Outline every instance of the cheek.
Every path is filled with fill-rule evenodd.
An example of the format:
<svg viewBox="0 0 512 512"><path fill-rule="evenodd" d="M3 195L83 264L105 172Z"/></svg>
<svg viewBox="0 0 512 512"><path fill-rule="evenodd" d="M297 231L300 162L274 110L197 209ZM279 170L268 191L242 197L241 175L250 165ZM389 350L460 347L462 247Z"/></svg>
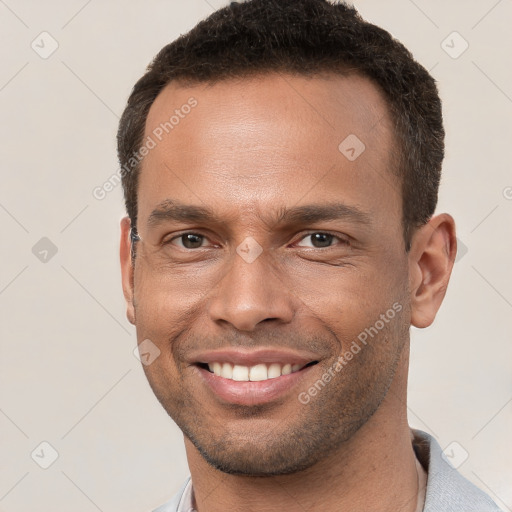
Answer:
<svg viewBox="0 0 512 512"><path fill-rule="evenodd" d="M146 263L141 261L135 272L134 285L134 293L136 308L137 322L146 326L153 325L156 329L175 326L191 316L211 288L213 281L212 276L194 270L190 267L186 269L163 268L149 267Z"/></svg>
<svg viewBox="0 0 512 512"><path fill-rule="evenodd" d="M406 283L395 262L394 266L384 260L377 261L362 257L358 259L351 259L350 264L339 266L324 265L303 262L290 272L282 272L278 275L283 288L291 292L293 296L297 297L303 314L314 322L320 322L334 331L340 340L351 340L367 327L371 326L397 302L404 306Z"/></svg>

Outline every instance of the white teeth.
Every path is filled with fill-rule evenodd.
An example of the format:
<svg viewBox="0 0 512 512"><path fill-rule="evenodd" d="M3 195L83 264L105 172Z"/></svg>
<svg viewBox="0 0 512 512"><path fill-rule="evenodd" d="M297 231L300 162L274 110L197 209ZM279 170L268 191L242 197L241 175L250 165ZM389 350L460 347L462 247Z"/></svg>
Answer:
<svg viewBox="0 0 512 512"><path fill-rule="evenodd" d="M281 365L277 363L273 363L272 365L271 363L268 369L268 378L275 378L281 376Z"/></svg>
<svg viewBox="0 0 512 512"><path fill-rule="evenodd" d="M233 374L232 379L236 381L249 381L249 368L245 366L235 365L233 367Z"/></svg>
<svg viewBox="0 0 512 512"><path fill-rule="evenodd" d="M227 362L223 363L217 362L207 364L209 370L217 376L237 381L262 381L279 377L282 375L287 375L298 371L304 366L299 364L286 364L282 365L278 363L272 363L268 365L262 363L250 367L239 365L233 365Z"/></svg>
<svg viewBox="0 0 512 512"><path fill-rule="evenodd" d="M249 380L252 381L258 381L267 380L267 368L265 364L259 364L250 368L249 373Z"/></svg>
<svg viewBox="0 0 512 512"><path fill-rule="evenodd" d="M222 377L232 379L233 377L233 366L229 363L224 363L222 366L222 370L221 375Z"/></svg>

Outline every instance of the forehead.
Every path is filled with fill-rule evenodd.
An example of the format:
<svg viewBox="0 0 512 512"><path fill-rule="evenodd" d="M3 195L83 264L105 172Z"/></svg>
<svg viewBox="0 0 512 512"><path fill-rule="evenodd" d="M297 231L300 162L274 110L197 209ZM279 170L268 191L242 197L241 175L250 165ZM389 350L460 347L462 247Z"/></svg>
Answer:
<svg viewBox="0 0 512 512"><path fill-rule="evenodd" d="M311 76L272 73L248 78L223 80L213 84L201 83L192 86L174 82L165 87L152 105L146 122L145 141L152 139L154 145L142 162L139 184L139 218L149 215L151 207L169 198L196 204L207 203L221 208L264 209L271 205L297 204L303 199L341 200L344 194L349 202L368 203L371 208L379 206L396 210L398 183L391 171L394 147L392 124L386 101L377 86L362 76L319 75Z"/></svg>

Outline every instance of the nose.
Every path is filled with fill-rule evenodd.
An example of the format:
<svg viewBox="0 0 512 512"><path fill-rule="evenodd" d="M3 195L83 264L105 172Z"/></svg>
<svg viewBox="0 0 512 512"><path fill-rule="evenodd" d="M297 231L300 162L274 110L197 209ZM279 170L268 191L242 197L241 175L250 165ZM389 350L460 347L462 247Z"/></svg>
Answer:
<svg viewBox="0 0 512 512"><path fill-rule="evenodd" d="M260 323L273 320L277 324L286 324L292 320L294 312L292 291L284 284L270 258L264 252L255 260L249 263L237 254L234 254L227 271L212 291L211 298L208 305L210 318L219 325L228 323L240 331L253 331Z"/></svg>

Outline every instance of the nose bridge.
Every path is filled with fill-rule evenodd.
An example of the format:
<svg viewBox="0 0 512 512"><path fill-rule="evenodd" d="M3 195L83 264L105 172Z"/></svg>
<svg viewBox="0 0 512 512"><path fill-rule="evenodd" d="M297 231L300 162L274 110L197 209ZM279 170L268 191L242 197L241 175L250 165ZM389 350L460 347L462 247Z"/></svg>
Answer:
<svg viewBox="0 0 512 512"><path fill-rule="evenodd" d="M281 323L288 323L293 316L293 307L291 299L291 295L277 275L270 254L263 251L254 259L248 255L253 251L249 240L245 246L244 241L228 263L229 267L223 277L214 289L209 304L209 315L214 322L228 322L239 330L246 331L252 330L262 321L271 319Z"/></svg>

